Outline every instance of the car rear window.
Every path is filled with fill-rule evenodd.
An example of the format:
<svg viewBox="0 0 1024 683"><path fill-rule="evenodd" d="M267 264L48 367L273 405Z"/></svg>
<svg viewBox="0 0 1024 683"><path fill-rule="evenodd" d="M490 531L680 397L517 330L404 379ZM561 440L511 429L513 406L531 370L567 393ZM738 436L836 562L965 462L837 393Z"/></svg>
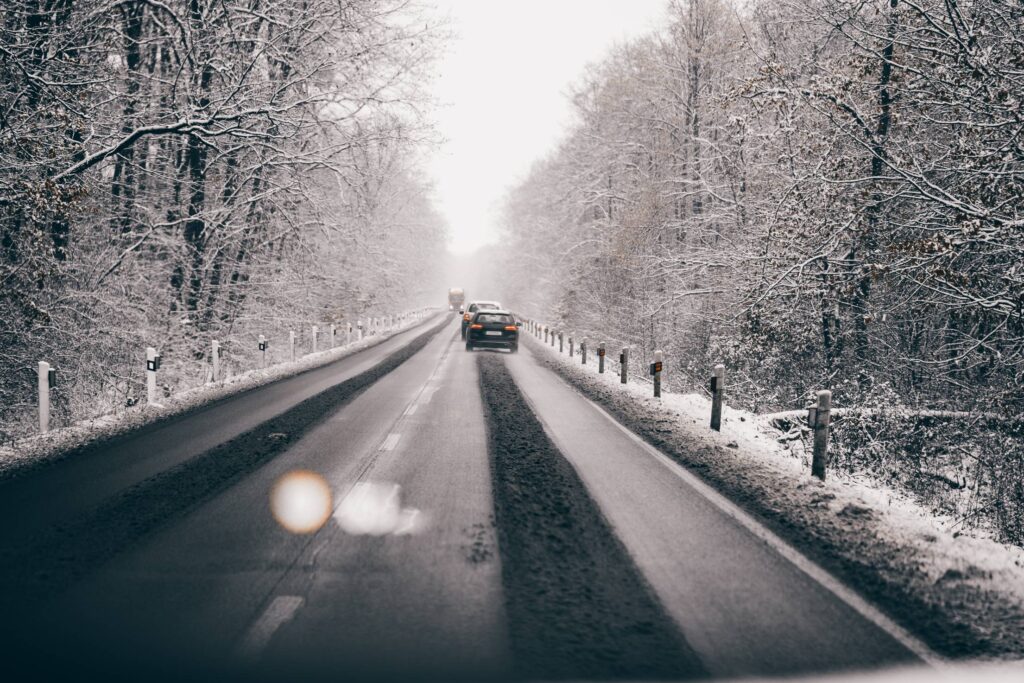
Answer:
<svg viewBox="0 0 1024 683"><path fill-rule="evenodd" d="M493 314L481 313L476 318L476 322L481 323L500 323L511 324L513 321L512 316L507 314Z"/></svg>

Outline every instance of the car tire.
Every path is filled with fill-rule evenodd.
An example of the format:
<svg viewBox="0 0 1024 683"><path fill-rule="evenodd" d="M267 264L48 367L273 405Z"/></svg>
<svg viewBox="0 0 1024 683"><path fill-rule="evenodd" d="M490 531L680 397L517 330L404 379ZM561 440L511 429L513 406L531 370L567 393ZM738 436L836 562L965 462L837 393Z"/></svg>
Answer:
<svg viewBox="0 0 1024 683"><path fill-rule="evenodd" d="M510 346L510 352L514 354L518 352L518 343L514 345Z"/></svg>
<svg viewBox="0 0 1024 683"><path fill-rule="evenodd" d="M472 351L473 349L473 345L469 342L467 342L465 346L466 351Z"/></svg>

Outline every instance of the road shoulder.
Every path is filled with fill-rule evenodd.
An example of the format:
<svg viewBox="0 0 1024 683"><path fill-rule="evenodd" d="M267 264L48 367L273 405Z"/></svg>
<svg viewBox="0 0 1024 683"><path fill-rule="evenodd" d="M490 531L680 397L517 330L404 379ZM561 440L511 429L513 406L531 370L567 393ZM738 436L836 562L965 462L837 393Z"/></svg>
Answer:
<svg viewBox="0 0 1024 683"><path fill-rule="evenodd" d="M687 469L876 606L943 657L954 658L1016 659L1024 655L1024 608L1016 597L971 580L972 576L951 570L936 579L930 566L930 555L920 549L935 539L909 538L893 532L887 525L885 515L866 506L834 505L836 497L829 487L807 476L795 477L783 468L774 468L757 459L745 458L738 449L725 447L699 432L700 428L649 402L636 401L609 383L576 370L528 339L538 361L651 445Z"/></svg>

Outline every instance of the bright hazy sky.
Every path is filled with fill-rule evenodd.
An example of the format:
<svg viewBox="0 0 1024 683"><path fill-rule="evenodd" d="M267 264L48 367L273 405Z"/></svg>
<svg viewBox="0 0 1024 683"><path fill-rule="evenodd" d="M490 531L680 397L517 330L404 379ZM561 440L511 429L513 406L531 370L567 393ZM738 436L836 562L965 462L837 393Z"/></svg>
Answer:
<svg viewBox="0 0 1024 683"><path fill-rule="evenodd" d="M568 88L583 72L588 63L598 61L615 45L659 26L668 0L433 0L442 14L450 17L455 37L440 64L434 92L442 105L437 117L441 133L446 140L428 168L435 182L437 206L448 221L452 237L450 250L463 254L495 239L500 203L506 191L525 176L532 163L554 148L572 118L566 95Z"/></svg>

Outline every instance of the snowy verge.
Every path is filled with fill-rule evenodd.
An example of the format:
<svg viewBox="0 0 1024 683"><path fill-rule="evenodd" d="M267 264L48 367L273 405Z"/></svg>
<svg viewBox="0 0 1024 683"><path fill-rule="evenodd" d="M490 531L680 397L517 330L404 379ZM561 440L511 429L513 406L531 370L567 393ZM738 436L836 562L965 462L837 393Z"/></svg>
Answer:
<svg viewBox="0 0 1024 683"><path fill-rule="evenodd" d="M264 369L255 369L181 392L154 405L140 405L118 412L83 421L46 433L23 438L0 448L0 480L7 479L39 466L59 460L67 454L88 445L120 436L149 425L186 414L210 403L327 365L380 344L397 335L434 321L438 316L428 313L423 317L412 320L385 333L371 336L350 344L306 355L294 361L279 363Z"/></svg>
<svg viewBox="0 0 1024 683"><path fill-rule="evenodd" d="M725 407L721 434L709 430L710 402L701 396L664 393L661 399L653 398L652 384L632 378L625 386L620 383L617 363L608 363L605 374L598 374L595 357L584 367L578 355L571 358L525 334L537 358L639 435L755 515L793 545L869 599L940 654L952 658L1018 659L1024 655L1024 550L990 540L951 533L946 523L898 492L857 477L830 477L826 483L811 477L806 457L778 444L779 433L750 413Z"/></svg>

